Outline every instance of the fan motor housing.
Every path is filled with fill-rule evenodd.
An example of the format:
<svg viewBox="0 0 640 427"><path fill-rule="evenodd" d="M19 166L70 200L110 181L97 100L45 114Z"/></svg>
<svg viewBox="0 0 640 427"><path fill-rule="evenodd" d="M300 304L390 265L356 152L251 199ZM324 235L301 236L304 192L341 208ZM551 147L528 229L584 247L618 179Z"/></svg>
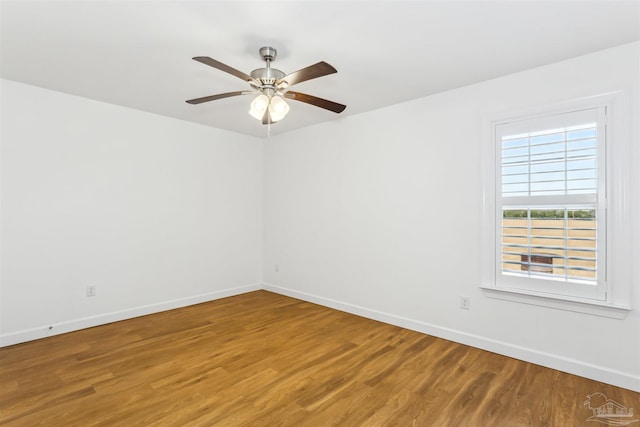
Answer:
<svg viewBox="0 0 640 427"><path fill-rule="evenodd" d="M284 77L285 73L277 69L271 68L258 68L260 69L253 70L250 74L251 77L259 81L264 85L268 85L273 86L276 81Z"/></svg>

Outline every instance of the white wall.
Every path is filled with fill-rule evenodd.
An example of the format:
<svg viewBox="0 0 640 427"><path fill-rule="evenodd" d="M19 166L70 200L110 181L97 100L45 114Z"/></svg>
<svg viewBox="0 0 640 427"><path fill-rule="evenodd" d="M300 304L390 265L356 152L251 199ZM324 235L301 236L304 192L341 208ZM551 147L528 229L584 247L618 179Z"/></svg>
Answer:
<svg viewBox="0 0 640 427"><path fill-rule="evenodd" d="M260 288L261 278L261 196L262 140L8 81L2 79L2 222L2 283L0 297L0 338L4 345L84 327ZM85 289L88 284L97 285L97 295L88 299Z"/></svg>
<svg viewBox="0 0 640 427"><path fill-rule="evenodd" d="M637 147L638 131L639 43L635 43L356 116L278 136L265 145L264 278L268 289L408 327L640 391L640 295L636 266L632 300L633 310L622 320L488 298L480 289L482 178L481 164L484 123L491 115L623 89L631 92L633 100L633 136ZM459 309L460 295L471 296L471 311ZM639 220L625 237L638 241ZM637 149L632 164L640 164ZM631 202L638 208L638 196Z"/></svg>

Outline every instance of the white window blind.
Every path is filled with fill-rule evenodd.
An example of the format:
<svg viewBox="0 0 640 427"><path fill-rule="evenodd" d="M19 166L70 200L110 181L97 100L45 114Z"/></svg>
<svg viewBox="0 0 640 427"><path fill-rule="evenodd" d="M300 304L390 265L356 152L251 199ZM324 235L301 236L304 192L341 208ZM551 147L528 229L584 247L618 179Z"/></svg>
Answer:
<svg viewBox="0 0 640 427"><path fill-rule="evenodd" d="M525 134L507 135L502 138L502 197L565 194L597 194L597 123L586 123L580 126L547 130Z"/></svg>
<svg viewBox="0 0 640 427"><path fill-rule="evenodd" d="M497 183L496 224L497 233L496 252L498 280L504 285L537 291L600 299L604 298L604 286L600 286L604 272L604 222L599 219L604 215L605 175L605 108L601 107L561 113L503 123L496 126Z"/></svg>
<svg viewBox="0 0 640 427"><path fill-rule="evenodd" d="M590 207L583 209L537 209L533 208L519 209L503 209L502 230L502 273L514 273L543 278L579 281L587 283L596 283L597 275L597 225L595 209Z"/></svg>

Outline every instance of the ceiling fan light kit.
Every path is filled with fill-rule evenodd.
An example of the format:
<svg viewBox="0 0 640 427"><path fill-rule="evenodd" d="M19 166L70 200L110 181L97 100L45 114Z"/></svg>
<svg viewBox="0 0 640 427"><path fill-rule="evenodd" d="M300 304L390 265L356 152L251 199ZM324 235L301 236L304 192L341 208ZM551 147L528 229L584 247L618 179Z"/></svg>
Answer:
<svg viewBox="0 0 640 427"><path fill-rule="evenodd" d="M281 120L286 116L290 109L284 98L299 101L337 113L342 112L347 106L335 102L302 93L289 90L290 86L309 80L338 72L335 68L327 63L322 61L287 75L280 70L271 67L271 62L275 60L277 53L276 49L269 47L262 47L259 51L261 57L266 63L266 67L255 69L248 75L227 65L208 57L193 57L197 61L233 75L244 80L250 84L252 91L237 91L214 95L189 100L185 101L193 105L224 98L253 93L259 94L250 104L249 114L264 124L270 125Z"/></svg>

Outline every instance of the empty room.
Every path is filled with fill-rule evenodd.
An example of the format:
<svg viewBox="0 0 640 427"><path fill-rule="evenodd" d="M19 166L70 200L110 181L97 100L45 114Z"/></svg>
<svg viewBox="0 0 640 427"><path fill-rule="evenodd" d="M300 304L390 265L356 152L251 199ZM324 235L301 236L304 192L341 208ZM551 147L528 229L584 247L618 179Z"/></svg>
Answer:
<svg viewBox="0 0 640 427"><path fill-rule="evenodd" d="M561 426L640 425L640 0L627 1L10 1L0 0L0 424L6 426Z"/></svg>

